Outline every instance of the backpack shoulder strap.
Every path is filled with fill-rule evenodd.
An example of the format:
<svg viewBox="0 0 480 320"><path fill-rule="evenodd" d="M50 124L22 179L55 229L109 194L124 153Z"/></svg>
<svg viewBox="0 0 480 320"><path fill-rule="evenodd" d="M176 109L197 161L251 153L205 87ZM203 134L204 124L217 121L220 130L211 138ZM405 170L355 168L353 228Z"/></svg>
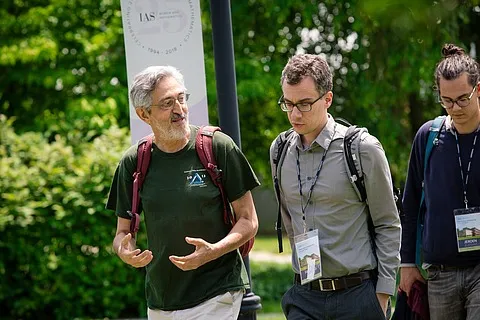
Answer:
<svg viewBox="0 0 480 320"><path fill-rule="evenodd" d="M195 148L198 156L202 164L206 170L215 186L219 188L224 206L224 222L233 226L235 222L233 219L229 202L222 181L222 171L217 165L213 150L213 136L216 131L221 131L220 127L212 126L201 126L197 132L195 144Z"/></svg>
<svg viewBox="0 0 480 320"><path fill-rule="evenodd" d="M363 202L367 200L366 188L365 188L363 172L360 155L360 145L361 139L363 134L368 133L367 129L362 127L358 127L355 125L350 125L347 130L344 137L344 159L348 177L359 199Z"/></svg>
<svg viewBox="0 0 480 320"><path fill-rule="evenodd" d="M139 212L138 212L140 200L139 192L142 187L149 165L151 157L152 146L153 140L153 133L139 140L137 150L137 165L136 170L133 175L132 205L132 209L129 213L131 217L130 228L130 232L135 239L135 234L138 232L140 220Z"/></svg>
<svg viewBox="0 0 480 320"><path fill-rule="evenodd" d="M358 127L355 125L350 125L347 129L344 138L344 161L348 177L360 201L368 204L367 194L365 184L363 170L361 162L360 149L360 143L364 134L368 134L368 130L363 127ZM369 212L367 222L371 247L378 264L377 250L375 242L376 236L375 226L371 215ZM391 191L395 194L393 190Z"/></svg>
<svg viewBox="0 0 480 320"><path fill-rule="evenodd" d="M434 119L430 128L429 129L429 133L427 139L425 150L424 161L423 179L425 179L425 175L427 171L427 168L430 156L434 146L438 144L438 137L442 127L443 127L446 117L444 116L439 116ZM423 180L422 183L422 192L420 202L420 209L424 204L424 197Z"/></svg>
<svg viewBox="0 0 480 320"><path fill-rule="evenodd" d="M279 253L283 252L282 222L281 211L281 207L280 184L280 169L285 157L287 148L293 136L293 127L288 130L283 132L278 135L274 142L274 146L272 154L273 163L274 167L274 175L273 179L275 192L278 204L278 211L276 224L275 228L277 232L277 237L279 248Z"/></svg>
<svg viewBox="0 0 480 320"><path fill-rule="evenodd" d="M423 175L422 186L422 190L418 212L417 234L416 247L416 264L421 267L421 260L423 224L424 223L425 211L423 208L425 204L424 181L427 170L429 159L433 150L434 146L438 145L438 137L447 117L445 116L437 116L433 121L430 127L425 148L424 162Z"/></svg>
<svg viewBox="0 0 480 320"><path fill-rule="evenodd" d="M224 217L224 223L233 226L236 224L236 220L233 214L222 180L222 170L218 167L213 149L213 136L216 131L221 131L220 127L210 126L199 127L199 129L196 136L195 145L196 152L202 164L208 173L214 185L218 187L221 195L224 207L223 213ZM247 257L254 244L254 238L252 238L238 248L238 250L243 257Z"/></svg>
<svg viewBox="0 0 480 320"><path fill-rule="evenodd" d="M285 155L284 151L286 150L285 146L289 140L292 136L293 131L294 133L293 127L288 130L280 133L277 137L274 142L273 157L273 162L276 167L281 167L281 162L283 162L283 159Z"/></svg>
<svg viewBox="0 0 480 320"><path fill-rule="evenodd" d="M427 140L425 151L424 164L424 173L425 175L427 165L430 157L433 146L438 144L438 138L440 131L443 126L446 119L446 116L439 116L434 119L432 124L429 130L429 134Z"/></svg>

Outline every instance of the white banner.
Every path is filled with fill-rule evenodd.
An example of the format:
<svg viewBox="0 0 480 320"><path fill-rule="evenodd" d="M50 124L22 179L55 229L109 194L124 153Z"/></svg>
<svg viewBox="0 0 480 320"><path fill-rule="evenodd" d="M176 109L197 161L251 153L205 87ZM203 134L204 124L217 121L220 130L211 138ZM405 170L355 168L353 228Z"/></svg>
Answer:
<svg viewBox="0 0 480 320"><path fill-rule="evenodd" d="M178 68L185 78L185 84L190 94L189 104L189 117L190 123L198 125L208 125L208 117L203 46L201 23L200 0L121 0L121 6L126 55L128 83L130 89L134 76L148 66L157 65L170 65ZM150 127L138 118L130 101L130 124L132 143L136 143L140 138L151 133Z"/></svg>

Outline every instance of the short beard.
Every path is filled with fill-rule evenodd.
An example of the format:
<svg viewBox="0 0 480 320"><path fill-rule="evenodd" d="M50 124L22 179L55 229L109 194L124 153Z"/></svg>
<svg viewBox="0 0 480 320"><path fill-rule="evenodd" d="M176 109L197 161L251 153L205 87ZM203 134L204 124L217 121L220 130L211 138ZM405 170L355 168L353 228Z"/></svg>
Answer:
<svg viewBox="0 0 480 320"><path fill-rule="evenodd" d="M167 128L154 122L154 126L157 132L158 138L163 141L171 142L178 141L185 139L189 135L190 131L190 128L188 120L188 115L185 119L185 126L180 128L175 128L174 126L170 126Z"/></svg>

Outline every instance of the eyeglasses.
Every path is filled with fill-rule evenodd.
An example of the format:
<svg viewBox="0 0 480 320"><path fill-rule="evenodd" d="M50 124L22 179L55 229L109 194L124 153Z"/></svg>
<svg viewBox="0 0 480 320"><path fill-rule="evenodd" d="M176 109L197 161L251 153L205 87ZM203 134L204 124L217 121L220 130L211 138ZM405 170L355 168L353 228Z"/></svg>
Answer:
<svg viewBox="0 0 480 320"><path fill-rule="evenodd" d="M159 104L155 105L151 105L151 107L158 107L163 110L167 110L172 109L175 105L176 101L177 101L182 105L186 105L184 104L188 101L190 94L188 93L181 93L175 98L173 97L167 98L159 102Z"/></svg>
<svg viewBox="0 0 480 320"><path fill-rule="evenodd" d="M472 91L468 97L463 96L457 99L453 99L440 97L438 102L442 105L442 107L446 109L452 109L455 103L461 108L466 107L470 104L470 99L471 101L474 92L478 85L478 84L473 87Z"/></svg>
<svg viewBox="0 0 480 320"><path fill-rule="evenodd" d="M289 102L284 100L284 96L282 95L278 101L278 104L283 112L292 112L295 106L301 112L306 112L311 111L312 107L312 105L322 98L325 94L323 95L311 102L304 101L296 103Z"/></svg>

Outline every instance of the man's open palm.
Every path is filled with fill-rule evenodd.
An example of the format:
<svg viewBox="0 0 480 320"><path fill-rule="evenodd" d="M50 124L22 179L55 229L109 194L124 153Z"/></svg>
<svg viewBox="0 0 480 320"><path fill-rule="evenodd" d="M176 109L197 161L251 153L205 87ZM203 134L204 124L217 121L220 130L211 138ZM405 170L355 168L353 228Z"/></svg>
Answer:
<svg viewBox="0 0 480 320"><path fill-rule="evenodd" d="M185 240L188 243L195 246L195 251L191 254L182 257L173 255L169 257L170 261L183 271L193 270L215 259L213 254L212 245L204 240L199 238L194 238L186 237Z"/></svg>
<svg viewBox="0 0 480 320"><path fill-rule="evenodd" d="M148 250L144 250L142 253L140 249L136 249L132 241L132 237L129 232L122 240L117 252L118 256L126 263L136 268L140 268L145 266L151 262L153 258L152 252Z"/></svg>

